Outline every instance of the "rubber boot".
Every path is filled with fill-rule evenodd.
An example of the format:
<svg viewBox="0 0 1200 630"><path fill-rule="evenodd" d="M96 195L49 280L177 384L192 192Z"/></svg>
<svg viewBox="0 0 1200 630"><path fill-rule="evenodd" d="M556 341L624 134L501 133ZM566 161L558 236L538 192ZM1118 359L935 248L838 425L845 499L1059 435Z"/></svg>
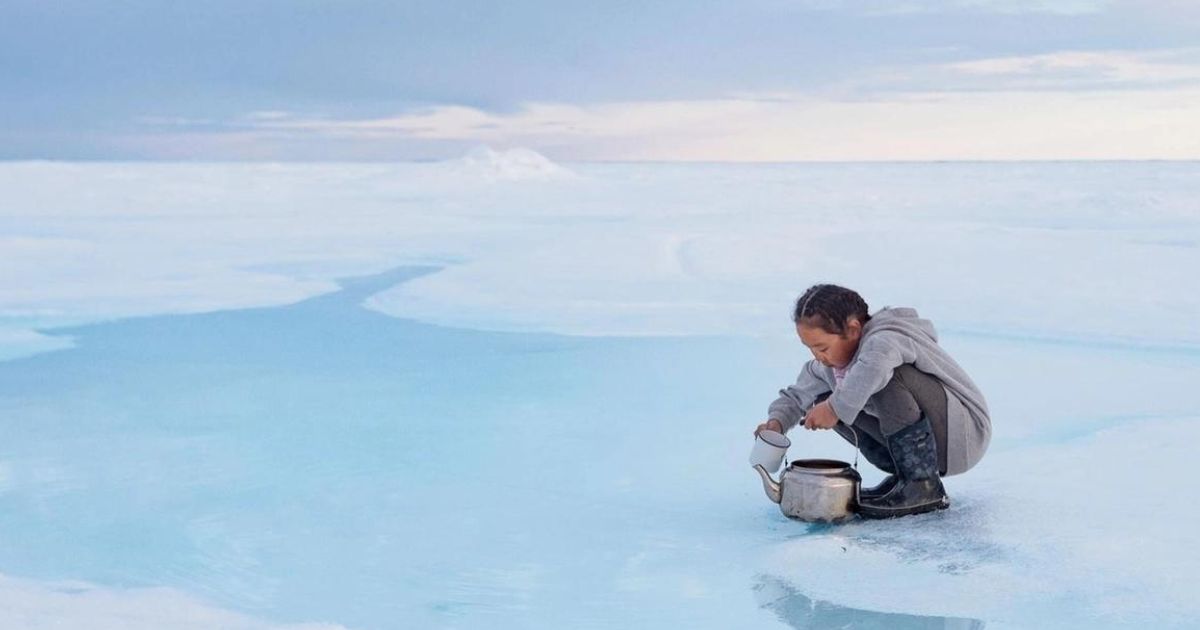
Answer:
<svg viewBox="0 0 1200 630"><path fill-rule="evenodd" d="M889 518L922 513L949 507L949 501L938 473L938 456L936 442L928 416L923 415L917 422L888 437L887 445L895 466L897 481L890 490L881 496L874 498L860 498L858 511L864 518Z"/></svg>
<svg viewBox="0 0 1200 630"><path fill-rule="evenodd" d="M882 444L870 435L856 427L839 422L834 429L846 440L857 445L858 449L869 462L881 470L890 474L879 484L870 488L860 488L858 492L858 500L877 498L887 493L897 481L896 472L892 458L886 446Z"/></svg>

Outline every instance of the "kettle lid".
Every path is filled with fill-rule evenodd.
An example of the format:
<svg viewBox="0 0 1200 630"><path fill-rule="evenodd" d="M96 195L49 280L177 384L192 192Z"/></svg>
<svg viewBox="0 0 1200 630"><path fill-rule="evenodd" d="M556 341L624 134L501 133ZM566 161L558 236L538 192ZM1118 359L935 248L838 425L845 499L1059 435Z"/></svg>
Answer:
<svg viewBox="0 0 1200 630"><path fill-rule="evenodd" d="M826 459L797 459L788 464L790 468L806 474L815 474L833 477L839 477L861 481L861 477L857 470L848 463L840 460Z"/></svg>

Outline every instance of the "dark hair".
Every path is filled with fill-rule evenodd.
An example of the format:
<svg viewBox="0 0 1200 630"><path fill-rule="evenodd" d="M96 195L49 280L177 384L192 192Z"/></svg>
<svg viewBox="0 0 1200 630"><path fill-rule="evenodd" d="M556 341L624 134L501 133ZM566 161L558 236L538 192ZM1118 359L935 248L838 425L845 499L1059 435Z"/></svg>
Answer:
<svg viewBox="0 0 1200 630"><path fill-rule="evenodd" d="M851 317L856 317L864 325L870 320L867 304L858 293L850 289L831 284L817 284L806 290L797 300L792 320L797 324L802 323L807 326L819 328L829 334L842 335L846 330L846 325Z"/></svg>

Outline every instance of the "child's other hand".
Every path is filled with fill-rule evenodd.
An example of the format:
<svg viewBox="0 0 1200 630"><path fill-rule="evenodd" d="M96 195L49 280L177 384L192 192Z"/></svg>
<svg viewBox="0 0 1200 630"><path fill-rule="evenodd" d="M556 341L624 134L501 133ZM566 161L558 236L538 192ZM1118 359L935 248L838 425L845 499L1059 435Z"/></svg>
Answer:
<svg viewBox="0 0 1200 630"><path fill-rule="evenodd" d="M836 415L828 401L824 401L814 406L808 413L805 418L804 427L809 430L826 429L830 429L837 425L838 419Z"/></svg>
<svg viewBox="0 0 1200 630"><path fill-rule="evenodd" d="M777 420L771 419L761 424L755 429L754 434L756 436L763 430L772 430L783 434L783 429L782 424Z"/></svg>

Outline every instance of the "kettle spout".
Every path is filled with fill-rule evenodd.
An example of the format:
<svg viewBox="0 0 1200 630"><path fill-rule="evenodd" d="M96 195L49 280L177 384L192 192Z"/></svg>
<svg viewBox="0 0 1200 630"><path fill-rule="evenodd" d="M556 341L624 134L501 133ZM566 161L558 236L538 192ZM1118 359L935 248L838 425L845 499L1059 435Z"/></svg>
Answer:
<svg viewBox="0 0 1200 630"><path fill-rule="evenodd" d="M782 496L781 487L761 465L755 465L754 467L761 477L764 490L769 499L776 503L780 503Z"/></svg>

